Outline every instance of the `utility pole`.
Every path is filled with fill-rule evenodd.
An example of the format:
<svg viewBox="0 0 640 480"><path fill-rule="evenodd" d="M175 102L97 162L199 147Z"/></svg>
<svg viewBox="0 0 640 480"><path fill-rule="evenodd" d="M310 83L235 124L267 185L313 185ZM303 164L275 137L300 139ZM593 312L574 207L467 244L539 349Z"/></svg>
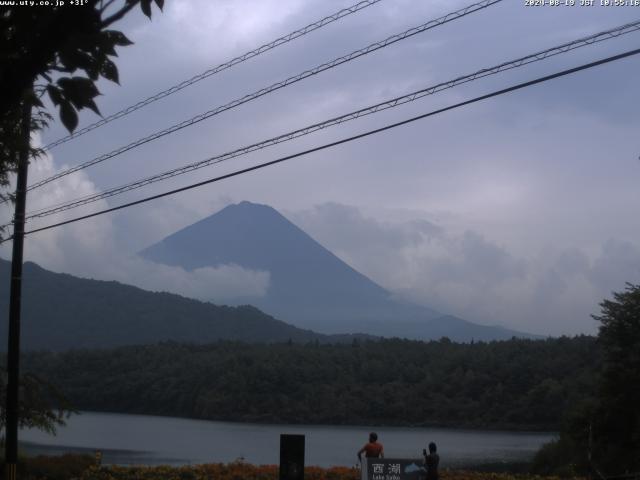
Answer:
<svg viewBox="0 0 640 480"><path fill-rule="evenodd" d="M590 420L589 425L589 427L588 432L589 430L588 441L588 453L587 451L588 459L588 480L592 480L592 450L593 438L592 427L592 423Z"/></svg>
<svg viewBox="0 0 640 480"><path fill-rule="evenodd" d="M17 473L19 406L19 371L20 349L20 322L24 232L27 184L27 178L30 148L31 103L30 99L31 91L24 94L21 122L22 146L18 156L15 208L13 227L13 237L10 294L7 369L8 376L6 406L5 412L6 416L5 422L6 430L5 450L6 476L7 480L15 480Z"/></svg>

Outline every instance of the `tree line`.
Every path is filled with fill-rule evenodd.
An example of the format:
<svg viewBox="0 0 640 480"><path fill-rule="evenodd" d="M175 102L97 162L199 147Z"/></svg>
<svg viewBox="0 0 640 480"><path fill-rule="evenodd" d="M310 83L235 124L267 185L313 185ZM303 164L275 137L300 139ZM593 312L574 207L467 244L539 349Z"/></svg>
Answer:
<svg viewBox="0 0 640 480"><path fill-rule="evenodd" d="M395 425L559 430L559 438L541 448L532 463L532 472L573 477L583 475L602 477L640 471L640 285L628 284L626 289L601 302L601 313L592 317L600 323L598 337L580 336L541 340L514 339L500 342L457 344L445 338L429 343L396 339L373 341L354 340L351 344L320 344L317 340L304 344L289 342L265 345L225 341L204 345L169 342L154 345L123 347L107 350L75 350L64 352L33 352L24 356L25 374L48 379L33 383L32 396L37 397L31 416L46 412L46 404L40 401L48 385L56 384L55 397L72 403L77 409L179 416L215 420L297 423ZM35 425L52 431L70 408L59 402L59 415L41 417Z"/></svg>
<svg viewBox="0 0 640 480"><path fill-rule="evenodd" d="M542 340L513 340L500 342L457 344L447 340L423 342L396 339L376 341L356 341L347 345L308 343L303 345L290 342L268 345L222 342L205 345L184 344L169 342L156 345L123 347L109 350L76 350L63 353L37 352L28 354L24 360L25 368L55 384L77 409L86 410L178 416L212 420L328 424L367 424L556 430L560 428L565 409L593 392L600 351L593 336Z"/></svg>
<svg viewBox="0 0 640 480"><path fill-rule="evenodd" d="M543 447L534 459L534 467L539 474L560 474L568 476L585 475L597 478L608 476L640 472L640 285L629 284L624 291L613 293L613 297L600 303L601 313L592 317L600 323L597 340L601 358L599 362L594 387L589 394L570 403L563 418L559 438Z"/></svg>

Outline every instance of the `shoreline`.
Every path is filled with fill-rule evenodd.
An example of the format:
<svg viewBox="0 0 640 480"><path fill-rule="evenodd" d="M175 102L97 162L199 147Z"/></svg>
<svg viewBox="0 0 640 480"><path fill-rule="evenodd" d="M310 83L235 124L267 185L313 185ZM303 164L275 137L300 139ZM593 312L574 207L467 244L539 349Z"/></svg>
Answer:
<svg viewBox="0 0 640 480"><path fill-rule="evenodd" d="M235 425L252 425L268 427L289 427L302 428L306 426L313 428L331 428L342 429L356 428L371 429L375 428L396 429L419 429L456 431L462 433L472 433L476 432L489 433L511 433L557 435L559 431L559 425L557 429L549 428L537 428L533 426L506 424L489 426L473 424L449 424L445 422L437 423L369 423L365 424L351 423L341 423L337 424L305 422L288 422L269 419L226 419L191 417L167 414L136 412L122 412L92 409L94 410L80 410L76 413L72 413L69 417L85 414L142 416L163 419L177 419L190 421L220 423Z"/></svg>
<svg viewBox="0 0 640 480"><path fill-rule="evenodd" d="M36 430L23 430L19 437L25 450L31 453L60 454L66 452L91 453L96 450L103 450L105 464L161 464L185 465L212 461L231 462L239 458L255 464L278 463L280 434L305 434L307 463L326 467L332 465L353 466L356 460L355 455L373 429L378 433L384 445L387 456L398 458L419 458L423 448L431 441L435 441L442 452L447 453L441 466L455 468L491 463L497 464L528 462L541 446L553 439L553 434L535 432L531 433L411 427L331 426L232 423L154 416L110 413L83 412L68 419L67 426L59 429L55 437Z"/></svg>

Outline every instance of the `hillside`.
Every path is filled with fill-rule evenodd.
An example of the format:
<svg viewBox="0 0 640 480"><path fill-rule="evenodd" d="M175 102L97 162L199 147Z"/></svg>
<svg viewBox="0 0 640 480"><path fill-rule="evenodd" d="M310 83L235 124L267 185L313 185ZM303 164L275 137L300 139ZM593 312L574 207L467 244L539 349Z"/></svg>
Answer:
<svg viewBox="0 0 640 480"><path fill-rule="evenodd" d="M48 271L28 261L24 266L23 304L21 339L22 349L38 349L61 350L72 348L105 348L123 345L155 343L168 340L203 343L221 339L251 342L283 342L289 339L302 342L314 340L325 341L351 340L350 338L330 337L294 327L265 314L254 307L248 306L232 307L215 305L182 297L174 294L150 292L116 282L96 281ZM0 259L0 311L5 312L0 330L0 345L6 345L10 268L9 262Z"/></svg>
<svg viewBox="0 0 640 480"><path fill-rule="evenodd" d="M157 263L181 267L187 270L231 264L254 270L268 271L271 277L267 294L263 297L228 299L233 303L249 303L274 316L291 324L327 334L363 332L373 335L419 339L438 339L445 336L457 341L509 339L513 336L529 338L533 336L499 327L479 325L426 308L393 299L391 293L348 265L270 206L242 202L228 207L169 236L140 252L140 256Z"/></svg>

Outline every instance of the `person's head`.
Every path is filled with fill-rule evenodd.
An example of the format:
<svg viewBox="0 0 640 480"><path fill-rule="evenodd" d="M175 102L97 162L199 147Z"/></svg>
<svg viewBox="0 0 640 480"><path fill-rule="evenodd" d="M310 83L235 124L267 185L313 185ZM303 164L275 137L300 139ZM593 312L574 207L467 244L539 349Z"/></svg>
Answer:
<svg viewBox="0 0 640 480"><path fill-rule="evenodd" d="M377 434L375 432L371 432L369 435L369 442L372 443L376 442L378 438Z"/></svg>
<svg viewBox="0 0 640 480"><path fill-rule="evenodd" d="M437 447L435 443L434 442L430 442L428 446L429 452L432 453L436 453L437 449Z"/></svg>

